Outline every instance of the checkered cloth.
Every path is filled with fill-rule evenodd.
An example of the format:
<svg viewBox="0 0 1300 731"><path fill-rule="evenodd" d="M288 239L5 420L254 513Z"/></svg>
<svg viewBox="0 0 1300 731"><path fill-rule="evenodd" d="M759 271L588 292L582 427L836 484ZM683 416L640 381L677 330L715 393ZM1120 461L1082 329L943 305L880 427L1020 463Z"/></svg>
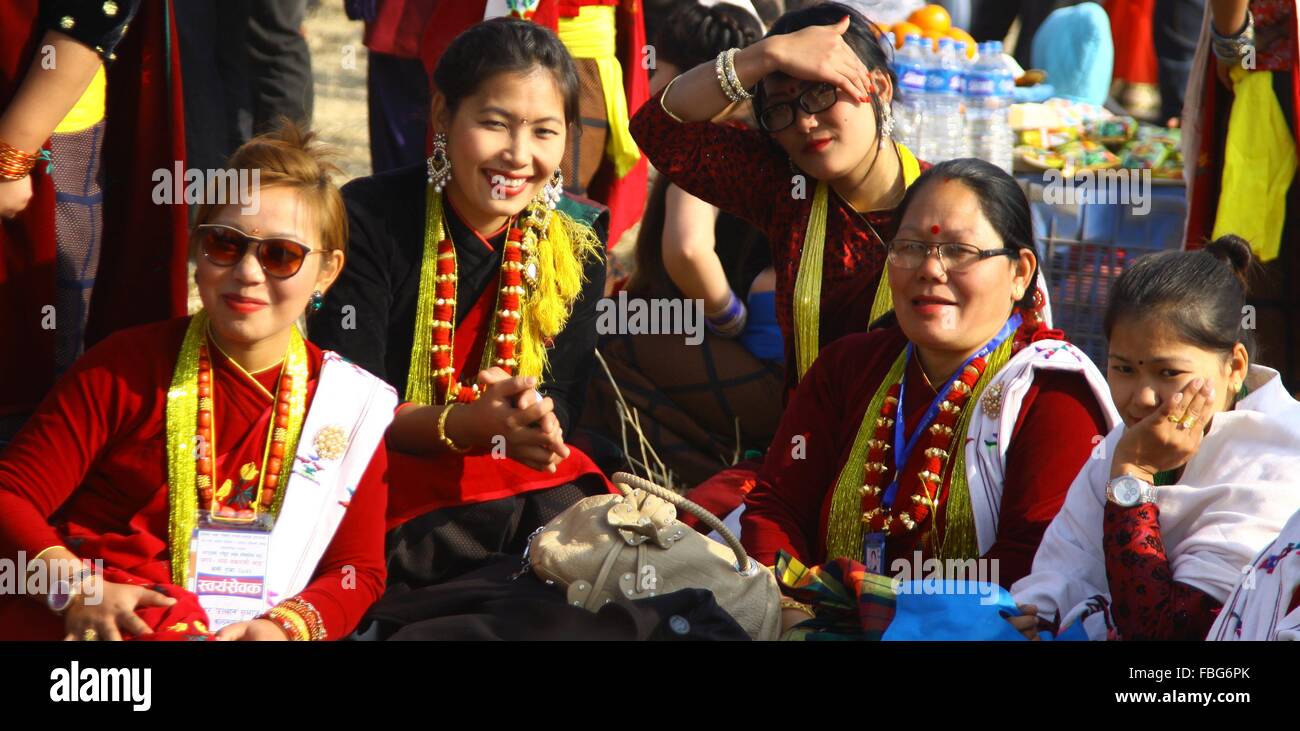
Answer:
<svg viewBox="0 0 1300 731"><path fill-rule="evenodd" d="M862 564L846 558L838 558L828 563L809 568L784 551L778 554L775 573L784 595L811 606L817 616L800 624L786 635L786 639L879 641L895 614L896 597L889 577L869 573Z"/></svg>

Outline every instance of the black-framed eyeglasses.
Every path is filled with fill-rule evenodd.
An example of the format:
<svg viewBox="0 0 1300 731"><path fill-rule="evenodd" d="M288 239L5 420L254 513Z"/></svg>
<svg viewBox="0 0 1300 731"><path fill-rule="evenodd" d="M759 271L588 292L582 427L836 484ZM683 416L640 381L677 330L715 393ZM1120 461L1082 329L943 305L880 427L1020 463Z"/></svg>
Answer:
<svg viewBox="0 0 1300 731"><path fill-rule="evenodd" d="M998 256L1018 257L1018 249L1007 247L992 249L982 249L971 244L959 243L943 243L937 244L920 241L901 239L896 239L887 244L888 262L902 269L910 270L919 268L930 255L932 251L937 251L941 266L945 272L963 272L980 261Z"/></svg>
<svg viewBox="0 0 1300 731"><path fill-rule="evenodd" d="M289 279L299 272L307 256L321 252L299 242L281 237L263 238L247 234L239 229L222 224L203 224L196 227L195 232L202 254L212 264L221 267L231 267L243 259L250 245L255 246L255 256L266 275L279 279Z"/></svg>
<svg viewBox="0 0 1300 731"><path fill-rule="evenodd" d="M834 105L839 97L835 85L822 82L806 90L793 100L775 103L767 107L760 112L758 120L761 127L769 133L775 133L783 130L794 123L796 116L796 107L811 115L824 111Z"/></svg>

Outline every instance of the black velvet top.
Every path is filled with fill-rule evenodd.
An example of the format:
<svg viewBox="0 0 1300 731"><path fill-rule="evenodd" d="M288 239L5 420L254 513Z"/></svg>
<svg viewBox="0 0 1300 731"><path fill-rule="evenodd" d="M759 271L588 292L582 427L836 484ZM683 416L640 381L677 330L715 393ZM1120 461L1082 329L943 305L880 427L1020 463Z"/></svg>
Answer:
<svg viewBox="0 0 1300 731"><path fill-rule="evenodd" d="M129 23L139 9L141 0L43 0L40 5L40 23L43 28L64 34L95 50L104 62L109 63L115 59L114 51L126 33Z"/></svg>

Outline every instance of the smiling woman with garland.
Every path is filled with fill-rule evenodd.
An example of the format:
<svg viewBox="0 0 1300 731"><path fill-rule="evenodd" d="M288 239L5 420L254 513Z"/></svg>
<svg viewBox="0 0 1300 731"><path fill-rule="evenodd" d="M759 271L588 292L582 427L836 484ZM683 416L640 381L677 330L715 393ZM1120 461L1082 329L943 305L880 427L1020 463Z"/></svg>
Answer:
<svg viewBox="0 0 1300 731"><path fill-rule="evenodd" d="M121 331L90 350L64 376L0 457L0 556L24 554L40 590L36 595L0 597L0 639L82 640L167 639L319 640L346 637L384 588L383 542L386 454L382 444L397 398L384 382L305 340L294 323L327 292L344 265L347 231L343 202L329 175L335 170L310 134L289 126L242 145L227 166L260 174L260 203L254 212L236 205L200 205L193 234L196 286L204 307L194 315ZM235 546L245 559L238 575L217 567L205 546ZM243 573L260 562L265 571Z"/></svg>
<svg viewBox="0 0 1300 731"><path fill-rule="evenodd" d="M915 559L984 559L995 563L998 582L1005 586L1027 573L1042 533L1062 503L1072 478L1116 419L1101 375L1085 355L1048 328L1041 295L1027 199L1011 176L983 160L959 159L944 162L921 174L901 203L898 235L888 244L888 274L896 323L869 333L847 336L824 349L792 397L740 519L743 544L760 563L776 564L778 578L787 579L788 556L810 567L844 558L886 576L923 571ZM805 620L817 609L791 605L785 617L787 627ZM884 627L863 627L869 635Z"/></svg>
<svg viewBox="0 0 1300 731"><path fill-rule="evenodd" d="M561 164L568 138L578 127L578 82L571 57L552 31L524 20L496 19L471 26L448 46L434 73L434 148L427 164L356 180L344 187L351 228L351 263L312 324L312 336L388 380L405 396L390 431L389 583L412 588L441 583L501 552L520 551L527 534L583 496L610 488L593 462L565 441L581 407L593 361L596 303L603 289L606 210L562 192Z"/></svg>

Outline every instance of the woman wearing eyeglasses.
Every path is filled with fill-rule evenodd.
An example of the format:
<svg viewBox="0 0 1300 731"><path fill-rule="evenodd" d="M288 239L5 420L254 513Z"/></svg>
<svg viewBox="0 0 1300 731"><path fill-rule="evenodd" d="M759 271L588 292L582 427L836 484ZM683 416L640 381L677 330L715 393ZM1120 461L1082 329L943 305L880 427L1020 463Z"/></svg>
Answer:
<svg viewBox="0 0 1300 731"><path fill-rule="evenodd" d="M0 597L0 639L172 639L315 640L345 637L382 590L386 455L382 442L398 398L380 379L304 340L293 323L333 284L343 265L347 226L343 200L329 177L332 168L311 134L290 126L243 145L228 166L259 171L255 205L202 205L193 232L197 286L204 307L194 316L121 331L83 355L0 457L0 555L28 570L25 595Z"/></svg>
<svg viewBox="0 0 1300 731"><path fill-rule="evenodd" d="M850 335L825 348L792 397L741 519L743 543L756 559L771 566L782 550L809 567L839 558L860 562L870 572L891 576L923 571L915 559L989 559L990 580L1006 586L1027 573L1044 529L1060 507L1073 476L1117 419L1103 377L1091 362L1045 323L1027 200L1012 177L984 161L957 158L923 172L901 202L899 231L888 247L888 274L896 323L869 333ZM806 608L794 606L786 612L787 626L807 619Z"/></svg>
<svg viewBox="0 0 1300 731"><path fill-rule="evenodd" d="M642 106L631 122L632 134L655 168L684 191L761 228L770 241L776 277L776 312L785 344L786 387L791 390L815 360L821 347L846 334L862 331L887 308L888 289L881 286L885 242L892 237L897 223L895 210L907 187L923 168L910 151L890 138L895 80L873 24L847 5L826 3L782 15L763 40L739 50L731 49L675 78L658 98ZM760 130L743 130L712 122L731 104L752 97Z"/></svg>

